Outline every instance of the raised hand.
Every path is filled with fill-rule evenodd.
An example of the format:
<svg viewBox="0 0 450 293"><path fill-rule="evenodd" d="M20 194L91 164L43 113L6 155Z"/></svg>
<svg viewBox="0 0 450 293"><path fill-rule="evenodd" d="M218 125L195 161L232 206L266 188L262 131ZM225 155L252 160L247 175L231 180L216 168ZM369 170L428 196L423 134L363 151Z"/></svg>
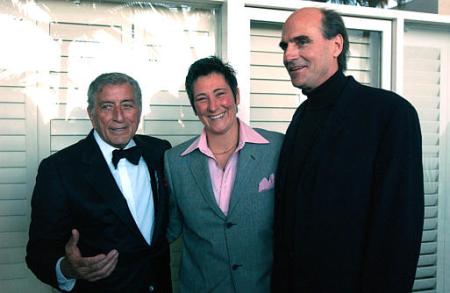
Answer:
<svg viewBox="0 0 450 293"><path fill-rule="evenodd" d="M90 281L96 281L108 277L114 270L117 264L119 254L117 250L112 250L106 254L100 254L90 257L83 257L77 245L80 237L78 230L74 229L73 228L71 237L65 246L65 256L61 262L61 271L66 278L73 279L82 279Z"/></svg>

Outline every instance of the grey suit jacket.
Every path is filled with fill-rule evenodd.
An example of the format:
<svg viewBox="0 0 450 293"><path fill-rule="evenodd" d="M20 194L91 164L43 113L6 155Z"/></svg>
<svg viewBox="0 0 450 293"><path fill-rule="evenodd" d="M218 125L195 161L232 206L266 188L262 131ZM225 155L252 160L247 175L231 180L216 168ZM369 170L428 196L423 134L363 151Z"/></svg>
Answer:
<svg viewBox="0 0 450 293"><path fill-rule="evenodd" d="M180 292L269 292L272 258L274 189L259 190L260 182L275 173L283 136L282 134L259 129L254 129L270 142L269 144L256 144L246 143L239 153L236 176L227 216L220 210L214 196L206 157L198 149L184 156L180 155L193 142L195 138L165 152L165 169L170 195L170 216L168 232L169 242L183 234L183 249L180 272Z"/></svg>

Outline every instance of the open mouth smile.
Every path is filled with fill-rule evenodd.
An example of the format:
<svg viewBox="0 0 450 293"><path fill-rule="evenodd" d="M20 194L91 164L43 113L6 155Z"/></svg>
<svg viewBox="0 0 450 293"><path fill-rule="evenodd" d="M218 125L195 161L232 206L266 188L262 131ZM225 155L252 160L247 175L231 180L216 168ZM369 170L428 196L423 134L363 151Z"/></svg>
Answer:
<svg viewBox="0 0 450 293"><path fill-rule="evenodd" d="M124 126L125 127L112 127L109 129L113 132L119 132L126 131L128 127Z"/></svg>
<svg viewBox="0 0 450 293"><path fill-rule="evenodd" d="M215 120L223 118L226 112L225 112L215 115L211 115L207 117L211 120Z"/></svg>

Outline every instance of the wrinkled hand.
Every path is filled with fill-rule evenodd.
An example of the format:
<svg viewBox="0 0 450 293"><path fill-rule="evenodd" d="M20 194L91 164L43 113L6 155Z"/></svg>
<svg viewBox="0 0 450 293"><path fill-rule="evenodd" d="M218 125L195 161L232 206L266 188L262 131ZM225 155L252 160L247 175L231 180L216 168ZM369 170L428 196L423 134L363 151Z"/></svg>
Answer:
<svg viewBox="0 0 450 293"><path fill-rule="evenodd" d="M100 254L90 257L82 257L81 253L77 245L80 237L79 232L73 228L71 237L65 246L65 256L61 262L61 271L66 278L77 279L82 279L90 281L96 281L108 277L116 267L118 259L118 251L114 249L107 254Z"/></svg>

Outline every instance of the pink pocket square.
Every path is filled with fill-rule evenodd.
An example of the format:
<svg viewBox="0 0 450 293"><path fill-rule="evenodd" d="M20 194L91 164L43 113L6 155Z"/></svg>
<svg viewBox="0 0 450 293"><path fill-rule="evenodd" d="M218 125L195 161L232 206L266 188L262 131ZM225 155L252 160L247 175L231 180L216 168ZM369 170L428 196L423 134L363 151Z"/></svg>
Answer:
<svg viewBox="0 0 450 293"><path fill-rule="evenodd" d="M264 177L260 182L259 185L258 192L260 192L271 189L275 186L274 185L275 181L274 174L271 174L268 179Z"/></svg>

